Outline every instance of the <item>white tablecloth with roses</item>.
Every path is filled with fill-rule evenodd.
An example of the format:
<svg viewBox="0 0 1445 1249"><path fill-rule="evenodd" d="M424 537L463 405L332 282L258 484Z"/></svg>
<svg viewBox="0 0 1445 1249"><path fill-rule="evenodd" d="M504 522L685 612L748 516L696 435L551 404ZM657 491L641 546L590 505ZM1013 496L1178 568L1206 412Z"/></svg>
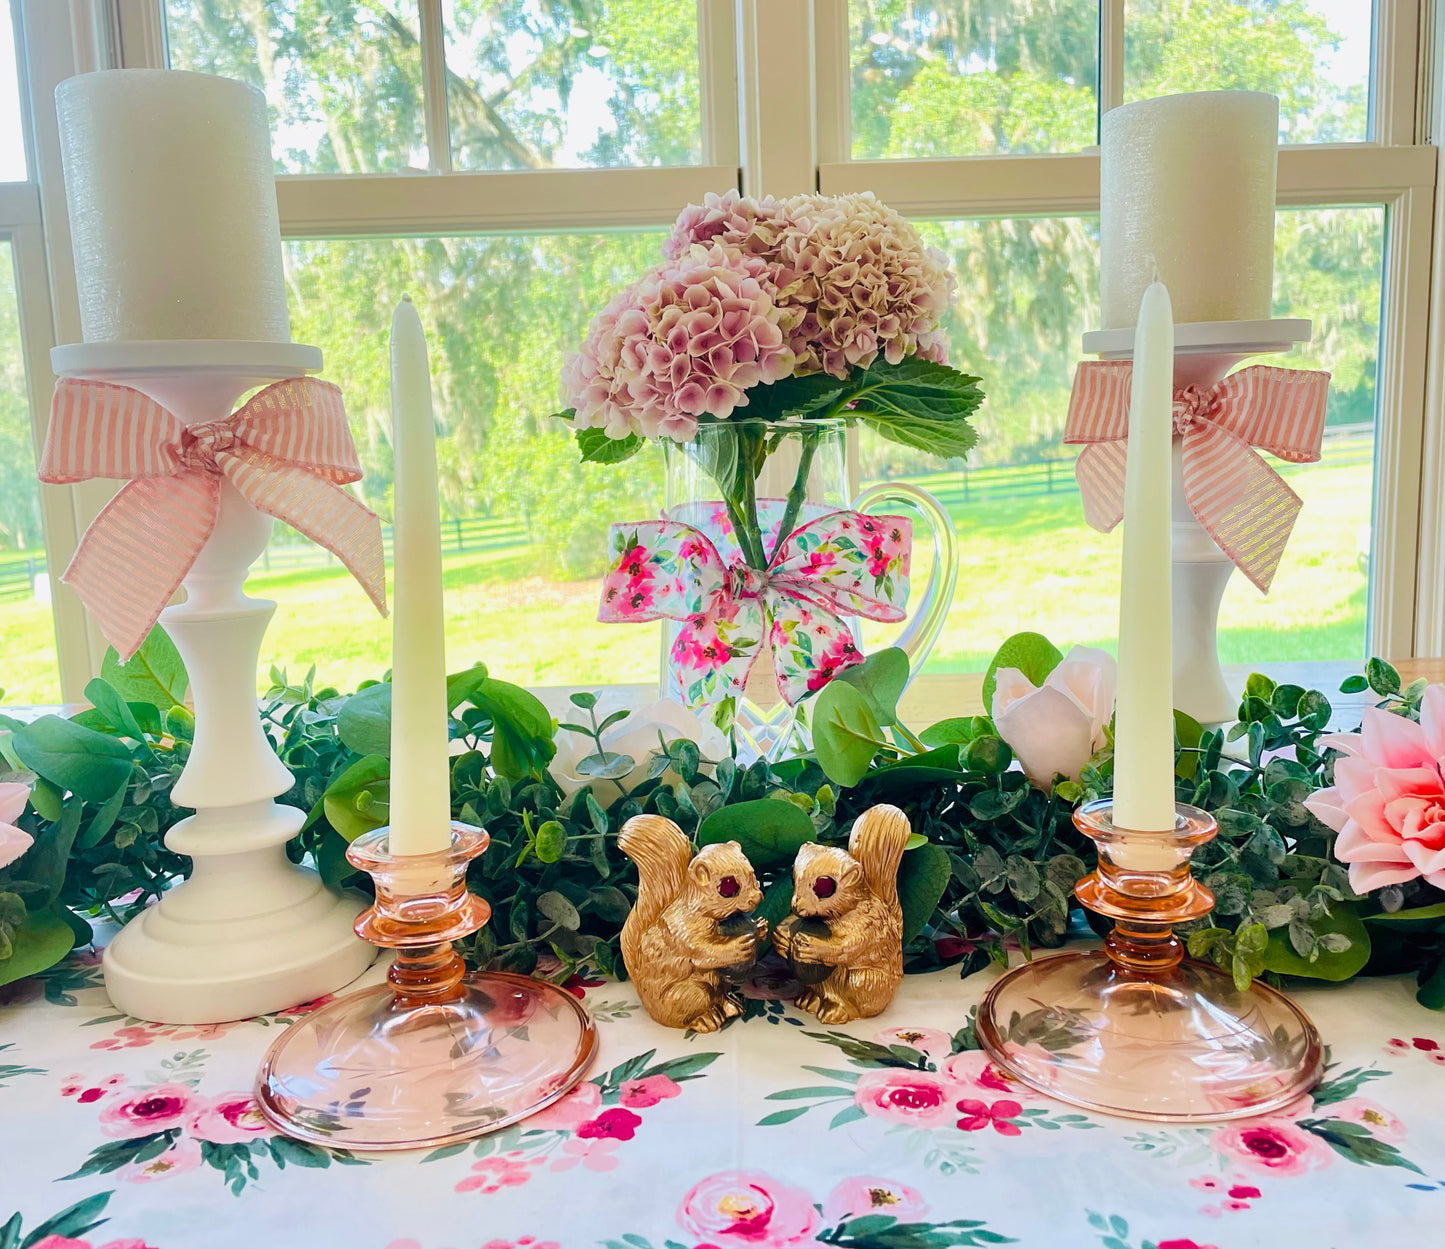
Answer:
<svg viewBox="0 0 1445 1249"><path fill-rule="evenodd" d="M1331 1049L1326 1083L1287 1115L1224 1126L1183 1129L1084 1115L1017 1088L992 1069L972 1043L971 1015L990 973L962 982L950 972L907 978L886 1015L832 1031L757 988L747 1019L711 1036L689 1036L651 1023L628 984L573 980L600 1024L601 1056L587 1083L545 1113L494 1136L434 1151L356 1158L273 1136L248 1094L263 1049L305 1009L215 1027L148 1025L117 1013L105 997L96 953L88 950L0 995L0 1249L699 1249L775 1249L829 1245L889 1249L1015 1244L1032 1249L1217 1249L1441 1245L1445 1227L1445 1020L1414 1003L1411 983L1393 978L1300 992ZM1028 1022L1019 1040L1054 1046L1073 1043L1066 1031Z"/></svg>

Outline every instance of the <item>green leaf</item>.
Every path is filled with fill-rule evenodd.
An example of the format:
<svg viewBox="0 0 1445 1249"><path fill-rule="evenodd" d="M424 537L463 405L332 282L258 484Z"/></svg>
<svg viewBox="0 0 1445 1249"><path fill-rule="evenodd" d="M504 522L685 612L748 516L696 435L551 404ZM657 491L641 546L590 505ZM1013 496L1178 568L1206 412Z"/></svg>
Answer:
<svg viewBox="0 0 1445 1249"><path fill-rule="evenodd" d="M1397 926L1407 931L1436 931L1445 925L1445 901L1421 907L1409 908L1393 912L1385 912L1364 916L1364 922L1368 925L1376 925Z"/></svg>
<svg viewBox="0 0 1445 1249"><path fill-rule="evenodd" d="M858 394L858 410L877 409L892 415L972 432L966 420L982 403L984 396L978 386L979 378L918 356L911 356L891 365L880 355L868 369Z"/></svg>
<svg viewBox="0 0 1445 1249"><path fill-rule="evenodd" d="M11 741L17 755L28 768L65 790L71 791L87 801L102 805L130 777L132 766L131 752L120 740L53 715L45 715L13 733Z"/></svg>
<svg viewBox="0 0 1445 1249"><path fill-rule="evenodd" d="M621 439L614 439L608 436L603 428L596 427L575 430L575 436L582 463L612 464L621 463L635 456L645 445L645 440L636 434L630 433Z"/></svg>
<svg viewBox="0 0 1445 1249"><path fill-rule="evenodd" d="M853 787L863 779L882 739L882 728L866 697L856 687L835 679L824 687L817 697L813 715L814 745L819 764L829 779L840 786Z"/></svg>
<svg viewBox="0 0 1445 1249"><path fill-rule="evenodd" d="M116 688L103 678L97 677L88 682L84 689L85 696L117 732L138 742L146 743L146 738L129 705Z"/></svg>
<svg viewBox="0 0 1445 1249"><path fill-rule="evenodd" d="M774 383L756 385L748 390L746 408L737 412L738 419L775 421L788 417L808 416L834 404L844 393L855 391L866 377L865 371L854 369L848 379L839 379L826 373L789 376Z"/></svg>
<svg viewBox="0 0 1445 1249"><path fill-rule="evenodd" d="M1368 687L1368 683L1365 677L1361 675L1352 675L1343 681L1340 687L1340 693L1353 694L1364 692Z"/></svg>
<svg viewBox="0 0 1445 1249"><path fill-rule="evenodd" d="M802 1106L772 1113L759 1120L757 1126L774 1126L787 1123L807 1113L812 1107Z"/></svg>
<svg viewBox="0 0 1445 1249"><path fill-rule="evenodd" d="M535 775L540 776L556 753L553 721L544 704L528 691L520 687L488 677L475 688L471 701L493 722L490 758L493 770L500 776L513 780Z"/></svg>
<svg viewBox="0 0 1445 1249"><path fill-rule="evenodd" d="M102 1213L113 1194L111 1190L91 1195L56 1214L33 1229L22 1243L22 1249L29 1249L51 1236L75 1240L110 1220L96 1217Z"/></svg>
<svg viewBox="0 0 1445 1249"><path fill-rule="evenodd" d="M897 704L909 681L909 663L906 653L897 647L888 647L867 656L863 662L844 669L834 680L848 683L863 694L879 725L888 726L898 723Z"/></svg>
<svg viewBox="0 0 1445 1249"><path fill-rule="evenodd" d="M1291 943L1287 928L1281 927L1270 932L1268 944L1264 952L1264 968L1271 972L1331 981L1344 981L1356 975L1370 958L1370 940L1368 932L1350 902L1331 903L1326 916L1308 921L1308 925L1318 937L1336 933L1349 939L1350 945L1345 950L1333 951L1321 946L1313 963L1300 955Z"/></svg>
<svg viewBox="0 0 1445 1249"><path fill-rule="evenodd" d="M1387 696L1400 693L1401 681L1398 671L1386 661L1378 658L1371 658L1367 663L1365 676L1370 689L1383 696Z"/></svg>
<svg viewBox="0 0 1445 1249"><path fill-rule="evenodd" d="M326 790L323 799L323 807L328 822L348 842L387 823L389 816L389 759L379 755L370 755L358 760L332 781ZM363 811L357 800L362 793L370 794L370 801Z"/></svg>
<svg viewBox="0 0 1445 1249"><path fill-rule="evenodd" d="M981 736L992 735L995 731L991 721L985 716L965 716L943 720L923 730L919 735L921 742L930 747L937 747L949 744L967 744Z"/></svg>
<svg viewBox="0 0 1445 1249"><path fill-rule="evenodd" d="M122 665L114 648L109 648L102 661L101 674L127 701L139 701L152 705L161 713L176 705L183 705L190 684L184 664L174 644L161 626L156 625L133 657Z"/></svg>
<svg viewBox="0 0 1445 1249"><path fill-rule="evenodd" d="M764 891L762 900L753 914L767 921L770 930L774 928L790 913L793 893L793 882L791 873L780 874Z"/></svg>
<svg viewBox="0 0 1445 1249"><path fill-rule="evenodd" d="M1016 668L1036 686L1041 686L1046 678L1063 659L1062 653L1046 638L1036 632L1020 632L1009 637L1001 645L991 660L985 674L982 689L982 699L986 715L991 713L998 668Z"/></svg>
<svg viewBox="0 0 1445 1249"><path fill-rule="evenodd" d="M25 921L12 937L12 949L10 957L0 962L0 985L8 984L53 966L68 954L75 944L75 932L57 908L29 914Z"/></svg>
<svg viewBox="0 0 1445 1249"><path fill-rule="evenodd" d="M536 903L537 910L548 919L565 930L575 932L581 927L581 918L576 906L560 893L555 891L547 891L538 897Z"/></svg>
<svg viewBox="0 0 1445 1249"><path fill-rule="evenodd" d="M964 420L939 420L892 412L875 412L863 410L858 417L864 424L889 441L946 459L965 457L976 445L978 436L976 430Z"/></svg>
<svg viewBox="0 0 1445 1249"><path fill-rule="evenodd" d="M356 753L365 756L384 756L389 758L391 746L391 725L392 685L387 681L363 689L347 698L342 704L337 716L337 733L344 745Z"/></svg>
<svg viewBox="0 0 1445 1249"><path fill-rule="evenodd" d="M791 863L800 847L815 839L815 831L809 815L790 802L768 799L756 799L719 808L704 819L697 830L696 841L701 846L736 840L755 869L779 868Z"/></svg>
<svg viewBox="0 0 1445 1249"><path fill-rule="evenodd" d="M63 889L70 861L73 845L83 812L83 805L79 799L71 798L64 806L60 820L48 825L37 833L33 844L24 857L25 878L43 890L41 898L32 898L30 905L33 910L43 910L57 901Z"/></svg>
<svg viewBox="0 0 1445 1249"><path fill-rule="evenodd" d="M939 845L927 843L904 854L898 873L898 892L903 915L903 944L907 944L921 932L945 893L951 876L951 865L947 852Z"/></svg>
<svg viewBox="0 0 1445 1249"><path fill-rule="evenodd" d="M1199 763L1199 756L1192 751L1199 746L1203 733L1203 729L1199 722L1176 708L1173 713L1176 739L1180 747L1186 748L1185 752L1178 755L1175 770L1176 777L1192 780L1196 775Z"/></svg>
<svg viewBox="0 0 1445 1249"><path fill-rule="evenodd" d="M1431 968L1422 968L1418 975L1416 997L1418 1002L1427 1009L1438 1010L1445 1009L1445 959L1441 959Z"/></svg>
<svg viewBox="0 0 1445 1249"><path fill-rule="evenodd" d="M967 770L988 775L999 775L1007 771L1013 759L1012 749L1000 737L986 734L972 741L963 753L963 765ZM1018 791L1022 801L1023 791Z"/></svg>

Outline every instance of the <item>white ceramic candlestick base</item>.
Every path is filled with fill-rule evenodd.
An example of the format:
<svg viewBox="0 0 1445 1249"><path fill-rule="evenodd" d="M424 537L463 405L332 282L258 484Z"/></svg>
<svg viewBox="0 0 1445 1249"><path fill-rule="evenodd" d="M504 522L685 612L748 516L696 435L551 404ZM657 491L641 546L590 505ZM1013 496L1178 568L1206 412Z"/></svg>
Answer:
<svg viewBox="0 0 1445 1249"><path fill-rule="evenodd" d="M1183 492L1181 439L1174 439L1173 454L1171 577L1174 706L1208 728L1235 720L1241 693L1229 687L1219 662L1217 636L1219 610L1234 564L1192 514ZM1239 361L1254 355L1286 351L1295 344L1309 341L1312 326L1308 320L1285 319L1268 321L1183 323L1176 326L1174 386L1208 386L1220 381ZM1083 350L1107 360L1132 358L1132 329L1097 331L1083 335Z"/></svg>
<svg viewBox="0 0 1445 1249"><path fill-rule="evenodd" d="M254 691L260 644L276 604L244 595L246 572L269 538L272 523L223 479L217 525L185 580L187 602L165 609L160 619L187 664L195 710L195 735L189 759L171 794L177 804L197 809L166 834L167 847L193 859L192 875L124 928L104 951L105 988L117 1008L146 1021L177 1024L221 1022L285 1009L343 987L367 968L377 952L351 929L365 899L328 890L315 872L289 862L284 848L305 821L303 811L273 802L293 784L262 729ZM56 348L51 359L57 374L117 382L146 393L189 424L224 418L242 393L258 385L320 369L320 351L301 345L196 341L81 345Z"/></svg>

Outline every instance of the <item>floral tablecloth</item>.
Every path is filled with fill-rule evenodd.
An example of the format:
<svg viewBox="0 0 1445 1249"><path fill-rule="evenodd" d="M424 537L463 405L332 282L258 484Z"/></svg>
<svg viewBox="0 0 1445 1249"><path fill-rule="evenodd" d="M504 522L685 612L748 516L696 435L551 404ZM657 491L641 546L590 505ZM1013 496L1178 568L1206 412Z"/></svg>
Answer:
<svg viewBox="0 0 1445 1249"><path fill-rule="evenodd" d="M974 1049L971 1016L990 973L962 982L951 972L908 978L885 1016L831 1031L779 1001L755 998L750 1018L714 1035L690 1037L652 1024L628 984L573 981L600 1023L602 1053L590 1080L553 1109L503 1133L431 1152L362 1157L335 1154L270 1134L248 1095L264 1047L302 1011L209 1027L148 1025L116 1013L106 998L95 953L85 951L0 998L0 1249L585 1249L686 1249L840 1245L863 1249L927 1249L1012 1243L1037 1249L1218 1249L1441 1245L1445 1233L1445 1020L1415 1004L1410 983L1387 979L1299 993L1331 1048L1326 1083L1284 1116L1224 1126L1178 1129L1079 1114L1010 1085ZM1048 1046L1070 1044L1066 1031L1034 1019L1017 1038Z"/></svg>

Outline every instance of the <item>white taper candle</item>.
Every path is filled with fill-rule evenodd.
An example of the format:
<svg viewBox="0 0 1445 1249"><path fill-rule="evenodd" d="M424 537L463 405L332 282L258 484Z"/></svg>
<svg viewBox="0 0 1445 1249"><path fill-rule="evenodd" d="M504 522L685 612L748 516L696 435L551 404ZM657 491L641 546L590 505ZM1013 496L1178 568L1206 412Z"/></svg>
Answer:
<svg viewBox="0 0 1445 1249"><path fill-rule="evenodd" d="M408 296L395 308L391 345L394 489L392 712L391 737L390 850L398 856L446 850L451 840L442 570L434 420L426 340L416 308Z"/></svg>
<svg viewBox="0 0 1445 1249"><path fill-rule="evenodd" d="M1170 515L1174 330L1168 289L1156 280L1143 293L1135 337L1128 433L1120 609L1118 683L1116 708L1113 821L1118 828L1147 832L1172 830L1175 812L1172 689Z"/></svg>

